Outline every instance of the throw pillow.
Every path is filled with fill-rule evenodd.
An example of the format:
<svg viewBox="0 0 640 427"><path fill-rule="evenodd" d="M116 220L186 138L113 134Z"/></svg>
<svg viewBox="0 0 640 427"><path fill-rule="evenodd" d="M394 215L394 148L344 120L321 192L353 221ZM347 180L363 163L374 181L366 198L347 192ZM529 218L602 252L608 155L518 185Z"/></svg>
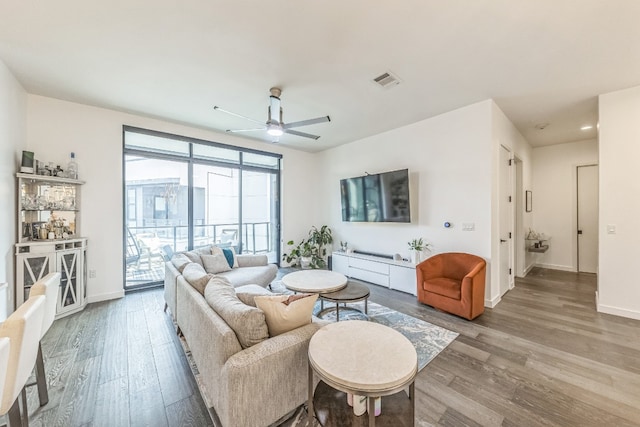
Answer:
<svg viewBox="0 0 640 427"><path fill-rule="evenodd" d="M200 293L204 295L205 289L209 281L213 276L213 274L207 273L201 265L194 263L190 263L185 266L182 274L186 281L192 286Z"/></svg>
<svg viewBox="0 0 640 427"><path fill-rule="evenodd" d="M232 270L223 254L219 254L215 255L200 255L203 262L204 269L209 273L216 274Z"/></svg>
<svg viewBox="0 0 640 427"><path fill-rule="evenodd" d="M228 263L231 268L238 268L238 263L237 256L235 252L234 248L222 248L222 251Z"/></svg>
<svg viewBox="0 0 640 427"><path fill-rule="evenodd" d="M256 307L255 298L257 296L273 296L274 294L260 285L252 284L236 287L235 290L236 294L241 301L246 304L251 306Z"/></svg>
<svg viewBox="0 0 640 427"><path fill-rule="evenodd" d="M191 262L199 264L201 266L203 266L202 261L200 257L200 254L197 253L192 251L188 251L183 253Z"/></svg>
<svg viewBox="0 0 640 427"><path fill-rule="evenodd" d="M210 251L212 255L214 255L223 254L223 253L222 249L217 246L213 245L212 244Z"/></svg>
<svg viewBox="0 0 640 427"><path fill-rule="evenodd" d="M173 264L180 273L182 273L187 264L191 262L191 261L186 255L182 253L179 253L174 255L171 259L172 264Z"/></svg>
<svg viewBox="0 0 640 427"><path fill-rule="evenodd" d="M264 312L270 336L276 336L307 324L311 323L312 313L318 294L299 294L295 295L263 296L256 296L255 299L256 306Z"/></svg>
<svg viewBox="0 0 640 427"><path fill-rule="evenodd" d="M199 255L207 255L212 253L211 251L211 247L210 245L207 245L197 248L194 249L193 252Z"/></svg>
<svg viewBox="0 0 640 427"><path fill-rule="evenodd" d="M244 304L236 295L234 288L226 282L217 279L223 279L216 275L209 283L205 290L205 298L210 306L227 324L235 333L241 346L246 348L259 343L269 338L269 332L265 319L265 315L263 311L257 308Z"/></svg>

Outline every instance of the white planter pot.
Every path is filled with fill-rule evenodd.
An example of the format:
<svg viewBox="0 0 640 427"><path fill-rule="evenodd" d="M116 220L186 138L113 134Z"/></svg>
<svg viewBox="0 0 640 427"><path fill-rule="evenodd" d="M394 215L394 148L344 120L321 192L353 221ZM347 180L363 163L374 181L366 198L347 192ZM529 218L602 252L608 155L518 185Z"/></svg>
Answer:
<svg viewBox="0 0 640 427"><path fill-rule="evenodd" d="M420 263L422 259L422 252L413 250L411 254L412 260L413 263L416 264Z"/></svg>
<svg viewBox="0 0 640 427"><path fill-rule="evenodd" d="M312 257L300 257L300 265L302 269L309 269L312 261Z"/></svg>

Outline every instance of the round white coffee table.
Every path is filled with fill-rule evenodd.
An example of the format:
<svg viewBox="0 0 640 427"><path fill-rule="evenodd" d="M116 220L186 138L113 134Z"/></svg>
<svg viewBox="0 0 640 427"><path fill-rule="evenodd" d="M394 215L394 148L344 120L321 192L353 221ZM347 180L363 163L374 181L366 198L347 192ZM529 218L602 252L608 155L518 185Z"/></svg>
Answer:
<svg viewBox="0 0 640 427"><path fill-rule="evenodd" d="M347 284L347 278L343 274L326 270L302 270L285 275L281 280L287 289L297 292L314 293L323 293L334 292L344 288Z"/></svg>
<svg viewBox="0 0 640 427"><path fill-rule="evenodd" d="M415 422L414 382L418 367L416 350L408 339L392 328L372 322L353 320L349 321L333 323L323 327L314 334L309 343L309 380L308 415L311 423L314 417L313 400L314 395L313 380L314 371L327 385L346 393L370 397L368 409L369 415L369 426L375 426L374 398L395 394L409 385L409 392L411 419Z"/></svg>

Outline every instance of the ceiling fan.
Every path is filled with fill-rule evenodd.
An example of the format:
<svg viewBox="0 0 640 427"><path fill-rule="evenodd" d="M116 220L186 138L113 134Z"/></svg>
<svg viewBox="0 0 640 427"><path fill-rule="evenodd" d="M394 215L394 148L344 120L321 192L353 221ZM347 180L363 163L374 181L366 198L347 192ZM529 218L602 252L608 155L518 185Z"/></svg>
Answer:
<svg viewBox="0 0 640 427"><path fill-rule="evenodd" d="M264 123L223 109L218 106L214 106L214 110L218 110L228 114L248 120L263 126L249 129L225 130L232 133L243 132L261 131L266 130L269 135L273 137L273 142L278 142L280 136L285 133L312 139L316 140L320 138L319 136L294 130L291 128L294 128L327 122L331 120L329 116L324 116L313 119L304 120L285 124L283 121L283 111L281 107L281 103L280 96L282 92L280 88L272 87L270 90L270 104L268 108L268 120Z"/></svg>

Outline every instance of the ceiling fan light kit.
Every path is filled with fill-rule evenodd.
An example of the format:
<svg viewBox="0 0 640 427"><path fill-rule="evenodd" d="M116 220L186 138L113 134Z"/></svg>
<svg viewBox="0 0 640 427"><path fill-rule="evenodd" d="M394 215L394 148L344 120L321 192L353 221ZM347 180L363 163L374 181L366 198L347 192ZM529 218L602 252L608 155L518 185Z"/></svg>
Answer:
<svg viewBox="0 0 640 427"><path fill-rule="evenodd" d="M240 132L261 131L266 130L267 134L273 137L272 142L278 142L278 138L285 133L312 139L317 140L320 136L292 130L292 128L327 122L331 120L328 115L316 118L285 124L283 120L283 109L282 111L280 96L282 92L280 88L272 87L270 90L270 100L268 110L268 119L263 127L251 129L226 130L232 133ZM225 113L257 123L261 122L221 108L215 105L213 110L218 110Z"/></svg>
<svg viewBox="0 0 640 427"><path fill-rule="evenodd" d="M269 135L278 137L283 135L284 132L282 128L277 124L273 124L273 123L268 125L267 132Z"/></svg>

